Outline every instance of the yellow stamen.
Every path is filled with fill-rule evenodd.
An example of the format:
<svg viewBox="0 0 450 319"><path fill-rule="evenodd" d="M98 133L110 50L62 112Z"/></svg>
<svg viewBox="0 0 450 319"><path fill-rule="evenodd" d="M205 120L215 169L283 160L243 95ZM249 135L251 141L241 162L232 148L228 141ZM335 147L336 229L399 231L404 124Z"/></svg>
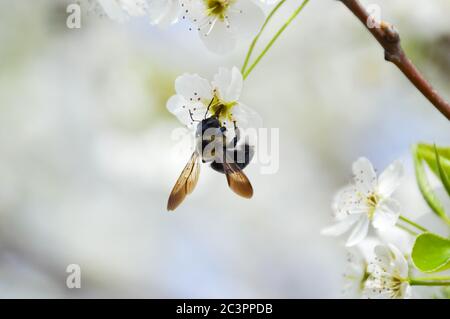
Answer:
<svg viewBox="0 0 450 319"><path fill-rule="evenodd" d="M226 17L226 12L229 7L235 0L204 0L207 9L206 10L206 15L209 16L217 16L220 20L224 20Z"/></svg>

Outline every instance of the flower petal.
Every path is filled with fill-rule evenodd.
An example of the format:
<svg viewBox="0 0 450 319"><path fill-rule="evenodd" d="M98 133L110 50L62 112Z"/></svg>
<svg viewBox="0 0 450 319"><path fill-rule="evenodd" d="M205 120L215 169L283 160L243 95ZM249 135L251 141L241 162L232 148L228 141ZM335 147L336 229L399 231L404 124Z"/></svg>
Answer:
<svg viewBox="0 0 450 319"><path fill-rule="evenodd" d="M196 74L185 74L178 77L175 82L175 87L177 94L182 95L187 101L192 102L199 102L208 103L212 100L213 94L210 82Z"/></svg>
<svg viewBox="0 0 450 319"><path fill-rule="evenodd" d="M361 242L367 235L369 227L369 220L366 215L361 215L354 229L348 239L346 243L347 248L348 247L353 246Z"/></svg>
<svg viewBox="0 0 450 319"><path fill-rule="evenodd" d="M367 158L361 157L357 161L353 163L353 167L352 168L354 176L355 184L359 191L366 195L374 192L376 183L377 182L376 175L373 167L371 163Z"/></svg>
<svg viewBox="0 0 450 319"><path fill-rule="evenodd" d="M238 127L244 129L252 128L257 129L262 127L262 119L260 115L254 110L240 102L234 106L232 110L232 118L235 120Z"/></svg>
<svg viewBox="0 0 450 319"><path fill-rule="evenodd" d="M406 282L405 281L402 285L401 292L402 290L402 295L404 299L411 299L412 297L412 287Z"/></svg>
<svg viewBox="0 0 450 319"><path fill-rule="evenodd" d="M237 39L236 34L232 33L224 22L217 18L211 19L208 23L204 23L209 27L199 27L198 29L200 37L203 42L208 49L213 52L219 54L224 54L228 53L234 49L236 45Z"/></svg>
<svg viewBox="0 0 450 319"><path fill-rule="evenodd" d="M376 258L369 265L367 270L370 274L364 292L368 297L375 298L408 298L410 294L409 284L405 282L398 283L403 278L407 278L408 274L408 264L402 253L393 245L389 244L390 245L379 245L375 247Z"/></svg>
<svg viewBox="0 0 450 319"><path fill-rule="evenodd" d="M362 285L365 283L366 261L359 249L355 248L349 248L347 252L347 264L344 276L343 292L345 297L352 298L357 298L361 297L362 289Z"/></svg>
<svg viewBox="0 0 450 319"><path fill-rule="evenodd" d="M372 224L376 228L381 230L389 228L394 226L397 222L400 215L400 207L399 203L395 200L391 198L386 198L379 203L375 210Z"/></svg>
<svg viewBox="0 0 450 319"><path fill-rule="evenodd" d="M164 27L176 22L181 12L181 6L178 0L151 0L149 3L148 13L149 13L150 20L152 24L157 24Z"/></svg>
<svg viewBox="0 0 450 319"><path fill-rule="evenodd" d="M146 0L120 0L118 1L123 9L124 10L131 16L142 16L147 14L148 10L148 4Z"/></svg>
<svg viewBox="0 0 450 319"><path fill-rule="evenodd" d="M391 244L389 244L389 248L391 251L393 255L392 256L393 266L398 272L401 277L406 278L408 275L408 263L404 256L399 249L395 246Z"/></svg>
<svg viewBox="0 0 450 319"><path fill-rule="evenodd" d="M229 28L231 32L236 33L243 36L252 36L256 34L259 30L265 19L265 15L261 8L255 4L250 1L236 1L236 3L229 8L228 18Z"/></svg>
<svg viewBox="0 0 450 319"><path fill-rule="evenodd" d="M380 269L384 269L387 271L391 269L390 262L390 261L392 257L389 248L385 245L377 245L374 249L375 255L376 257L373 262L371 262L370 266L369 264L368 271L372 273Z"/></svg>
<svg viewBox="0 0 450 319"><path fill-rule="evenodd" d="M125 22L123 21L127 20L128 16L121 6L119 2L115 1L107 0L98 0L98 2L105 13L110 19L120 22Z"/></svg>
<svg viewBox="0 0 450 319"><path fill-rule="evenodd" d="M362 198L360 193L356 187L352 185L348 185L337 192L334 198L332 206L333 211L337 219L344 217L348 215L355 214L367 213L369 209L366 201Z"/></svg>
<svg viewBox="0 0 450 319"><path fill-rule="evenodd" d="M351 216L349 216L345 219L331 226L325 228L321 230L321 234L323 235L330 236L338 236L348 231L355 223L359 218L359 216L355 215Z"/></svg>
<svg viewBox="0 0 450 319"><path fill-rule="evenodd" d="M178 120L189 128L195 128L199 122L196 122L202 120L206 112L206 107L203 103L199 102L195 102L187 101L183 96L179 95L174 95L168 100L167 105L167 109L178 118Z"/></svg>
<svg viewBox="0 0 450 319"><path fill-rule="evenodd" d="M230 70L225 68L220 68L218 73L214 77L214 79L212 83L214 87L218 92L220 98L226 102L233 102L238 100L240 96L242 90L243 84L243 78L241 73L238 68L234 67Z"/></svg>
<svg viewBox="0 0 450 319"><path fill-rule="evenodd" d="M397 160L387 167L381 174L378 179L378 193L384 197L390 196L400 183L404 171L403 166L401 162Z"/></svg>

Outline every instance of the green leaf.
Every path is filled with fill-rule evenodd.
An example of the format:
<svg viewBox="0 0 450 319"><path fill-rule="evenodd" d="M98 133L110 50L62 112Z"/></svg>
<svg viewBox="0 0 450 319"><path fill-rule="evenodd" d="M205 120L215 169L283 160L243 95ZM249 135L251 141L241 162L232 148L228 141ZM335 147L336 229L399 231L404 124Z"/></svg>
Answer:
<svg viewBox="0 0 450 319"><path fill-rule="evenodd" d="M436 148L442 157L450 160L450 147L448 147L436 146ZM434 152L435 146L436 145L432 144L419 143L418 145L419 151L425 151Z"/></svg>
<svg viewBox="0 0 450 319"><path fill-rule="evenodd" d="M450 176L450 148L442 147L436 147L436 149L434 145L424 144L419 144L416 149L421 158L425 160L430 168L437 177L440 177L439 169L436 162L436 150L439 154L441 162L441 166L448 176Z"/></svg>
<svg viewBox="0 0 450 319"><path fill-rule="evenodd" d="M449 196L450 196L450 180L449 175L445 170L442 164L442 160L436 147L435 145L435 151L436 163L438 170L440 178Z"/></svg>
<svg viewBox="0 0 450 319"><path fill-rule="evenodd" d="M415 168L416 177L419 188L425 200L429 206L437 215L445 220L449 219L446 214L442 204L435 194L428 181L421 156L420 155L419 146L413 149L413 156Z"/></svg>
<svg viewBox="0 0 450 319"><path fill-rule="evenodd" d="M415 241L411 256L415 267L421 271L426 273L443 271L450 268L450 240L431 233L423 233L418 236Z"/></svg>

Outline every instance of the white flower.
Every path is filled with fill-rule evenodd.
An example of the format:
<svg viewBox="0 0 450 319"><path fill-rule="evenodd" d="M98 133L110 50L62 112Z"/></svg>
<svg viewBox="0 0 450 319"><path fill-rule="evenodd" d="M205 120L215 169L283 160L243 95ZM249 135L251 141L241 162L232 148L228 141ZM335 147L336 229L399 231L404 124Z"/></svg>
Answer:
<svg viewBox="0 0 450 319"><path fill-rule="evenodd" d="M364 158L359 158L353 165L354 183L338 193L334 201L333 208L337 224L322 230L322 234L337 236L347 232L350 228L354 227L347 241L346 245L351 246L355 245L362 241L367 235L370 223L377 229L383 230L395 225L400 215L400 207L397 201L390 197L399 184L401 176L403 175L403 165L398 161L393 163L377 178L376 174L372 165L368 159Z"/></svg>
<svg viewBox="0 0 450 319"><path fill-rule="evenodd" d="M97 0L104 12L110 19L115 20L121 22L125 21L129 16L141 16L146 15L148 8L148 4L146 0Z"/></svg>
<svg viewBox="0 0 450 319"><path fill-rule="evenodd" d="M224 68L220 68L218 73L214 77L214 81L210 82L196 74L185 74L177 78L175 82L176 95L172 96L167 103L168 110L172 113L185 125L190 128L195 128L198 123L205 118L211 116L217 116L223 126L231 130L234 126L234 120L239 128L258 127L260 124L260 119L256 112L244 105L239 99L243 85L243 78L239 70L235 66L231 70Z"/></svg>
<svg viewBox="0 0 450 319"><path fill-rule="evenodd" d="M370 263L368 267L369 277L366 282L364 290L364 295L369 298L386 299L402 299L411 297L411 287L408 281L408 264L402 253L394 246L390 244L388 246L380 245L375 247L375 252L376 256L373 262Z"/></svg>
<svg viewBox="0 0 450 319"><path fill-rule="evenodd" d="M116 21L123 22L131 16L144 16L148 15L152 24L167 25L176 22L181 11L179 0L94 0L84 0L83 2L87 4L90 11L96 11L98 14L107 16L111 19Z"/></svg>
<svg viewBox="0 0 450 319"><path fill-rule="evenodd" d="M263 24L265 17L264 13L261 8L250 0L180 0L182 8L183 19L187 18L193 23L195 27L191 27L190 30L197 30L208 49L214 52L223 54L232 50L240 36L253 36Z"/></svg>
<svg viewBox="0 0 450 319"><path fill-rule="evenodd" d="M368 264L365 258L358 248L353 248L347 252L347 267L343 277L344 277L343 293L345 297L352 298L357 298L361 297L363 292L368 275L367 268Z"/></svg>
<svg viewBox="0 0 450 319"><path fill-rule="evenodd" d="M156 24L162 26L166 26L175 23L178 19L181 13L181 7L180 0L148 0L148 13L150 20L152 24Z"/></svg>
<svg viewBox="0 0 450 319"><path fill-rule="evenodd" d="M258 0L261 2L266 5L272 5L277 3L281 0Z"/></svg>

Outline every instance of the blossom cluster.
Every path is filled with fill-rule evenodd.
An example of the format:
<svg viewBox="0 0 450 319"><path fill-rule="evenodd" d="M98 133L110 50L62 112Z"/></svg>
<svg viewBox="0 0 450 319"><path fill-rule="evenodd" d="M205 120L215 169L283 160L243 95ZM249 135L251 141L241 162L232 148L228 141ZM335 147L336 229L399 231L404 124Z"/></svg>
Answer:
<svg viewBox="0 0 450 319"><path fill-rule="evenodd" d="M253 64L248 64L255 45L271 17L285 1L273 0L82 0L90 10L120 22L134 16L147 16L151 24L165 27L180 22L187 26L188 31L197 32L206 48L215 53L224 54L231 51L242 37L254 37L241 70L236 67L220 69L210 82L197 74L183 74L175 80L175 93L167 102L167 109L187 128L195 130L200 127L199 123L213 118L215 129L220 129L220 137L228 138L228 132L233 132L236 144L240 129L260 127L261 120L255 111L246 106L240 99L245 79L287 26L298 14L309 1L304 1L275 35ZM395 161L378 176L370 161L362 157L352 164L353 180L336 194L332 207L335 224L322 230L323 235L339 236L349 232L345 246L350 250L349 269L345 276L347 282L345 288L367 298L408 298L412 296L411 285L421 283L409 277L412 271L410 258L418 270L425 272L439 271L448 269L450 262L441 262L449 259L450 240L431 233L421 226L401 215L401 205L392 195L400 184L404 169L400 161ZM431 237L421 240L427 249L432 242L439 242L441 246L434 256L427 255L426 249L414 260L410 251L403 251L390 241L385 242L380 233L400 228L416 237L416 246L418 234L399 224L400 219ZM422 145L415 158L416 174L424 175L421 162L425 159L435 174L439 177L450 194L450 149L440 148L440 156L436 147ZM200 147L193 155L172 191L175 205L167 205L175 208L186 195L191 193L197 181L199 169L194 165L204 144L203 137L199 142ZM450 218L436 201L423 176L419 186L429 206L450 226ZM229 181L230 169L227 164L228 171L227 180L230 187L240 194L238 185L247 185L253 195L253 190L247 178L235 168L233 173L240 176L238 182ZM371 232L377 234L377 245L368 245ZM442 279L432 285L450 286L450 279ZM277 4L267 18L263 7ZM432 265L416 266L422 260L433 261ZM445 157L442 164L439 156Z"/></svg>
<svg viewBox="0 0 450 319"><path fill-rule="evenodd" d="M346 283L343 291L349 296L360 296L370 298L407 298L411 296L411 290L408 283L408 263L404 256L397 247L391 244L385 245L371 245L366 242L370 228L380 231L385 231L395 227L400 215L400 204L391 196L399 184L404 170L400 161L394 162L378 176L371 162L366 158L359 158L353 165L353 182L338 192L332 206L336 224L322 230L323 235L338 236L350 231L345 245L349 248L348 269L344 276Z"/></svg>
<svg viewBox="0 0 450 319"><path fill-rule="evenodd" d="M81 4L89 11L122 23L130 17L147 16L151 24L166 27L186 20L188 30L197 32L207 48L214 53L223 54L232 51L240 37L253 37L263 24L266 17L263 8L275 4L280 0L82 0ZM212 83L196 74L184 74L178 77L175 82L176 94L167 101L167 109L178 118L181 123L189 128L194 130L200 120L214 114L216 104L222 107L220 114L216 114L224 127L230 131L231 126L236 125L241 128L258 128L261 124L261 120L256 112L244 105L239 99L243 85L243 76L238 68L234 67L230 69L220 68Z"/></svg>
<svg viewBox="0 0 450 319"><path fill-rule="evenodd" d="M254 35L262 24L265 18L263 7L275 4L279 0L82 0L82 4L90 10L116 21L123 22L130 17L147 16L151 24L166 27L181 21L188 21L188 31L197 32L207 48L216 53L223 54L232 50L240 38Z"/></svg>
<svg viewBox="0 0 450 319"><path fill-rule="evenodd" d="M345 281L344 292L348 297L383 298L400 299L413 297L412 285L450 286L449 277L432 277L414 278L415 269L425 273L444 271L449 267L445 261L450 245L450 241L444 237L431 233L424 227L402 215L400 203L391 196L399 185L404 171L402 164L398 160L391 164L378 176L369 160L365 158L359 158L353 165L353 182L337 193L332 206L335 224L322 230L323 235L338 236L350 231L345 245L349 251L348 268L344 276ZM431 190L426 181L420 158L425 151L429 152L431 148L427 145L421 145L415 148L415 164L419 187L428 203L435 203L429 206L437 212L438 216L449 224L447 215L434 207L440 207L434 194L431 198ZM435 159L428 161L435 166L446 187L446 173L442 173L448 168L443 166L436 146L434 146ZM446 156L448 148L441 148L438 150ZM401 221L407 224L402 226Z"/></svg>

